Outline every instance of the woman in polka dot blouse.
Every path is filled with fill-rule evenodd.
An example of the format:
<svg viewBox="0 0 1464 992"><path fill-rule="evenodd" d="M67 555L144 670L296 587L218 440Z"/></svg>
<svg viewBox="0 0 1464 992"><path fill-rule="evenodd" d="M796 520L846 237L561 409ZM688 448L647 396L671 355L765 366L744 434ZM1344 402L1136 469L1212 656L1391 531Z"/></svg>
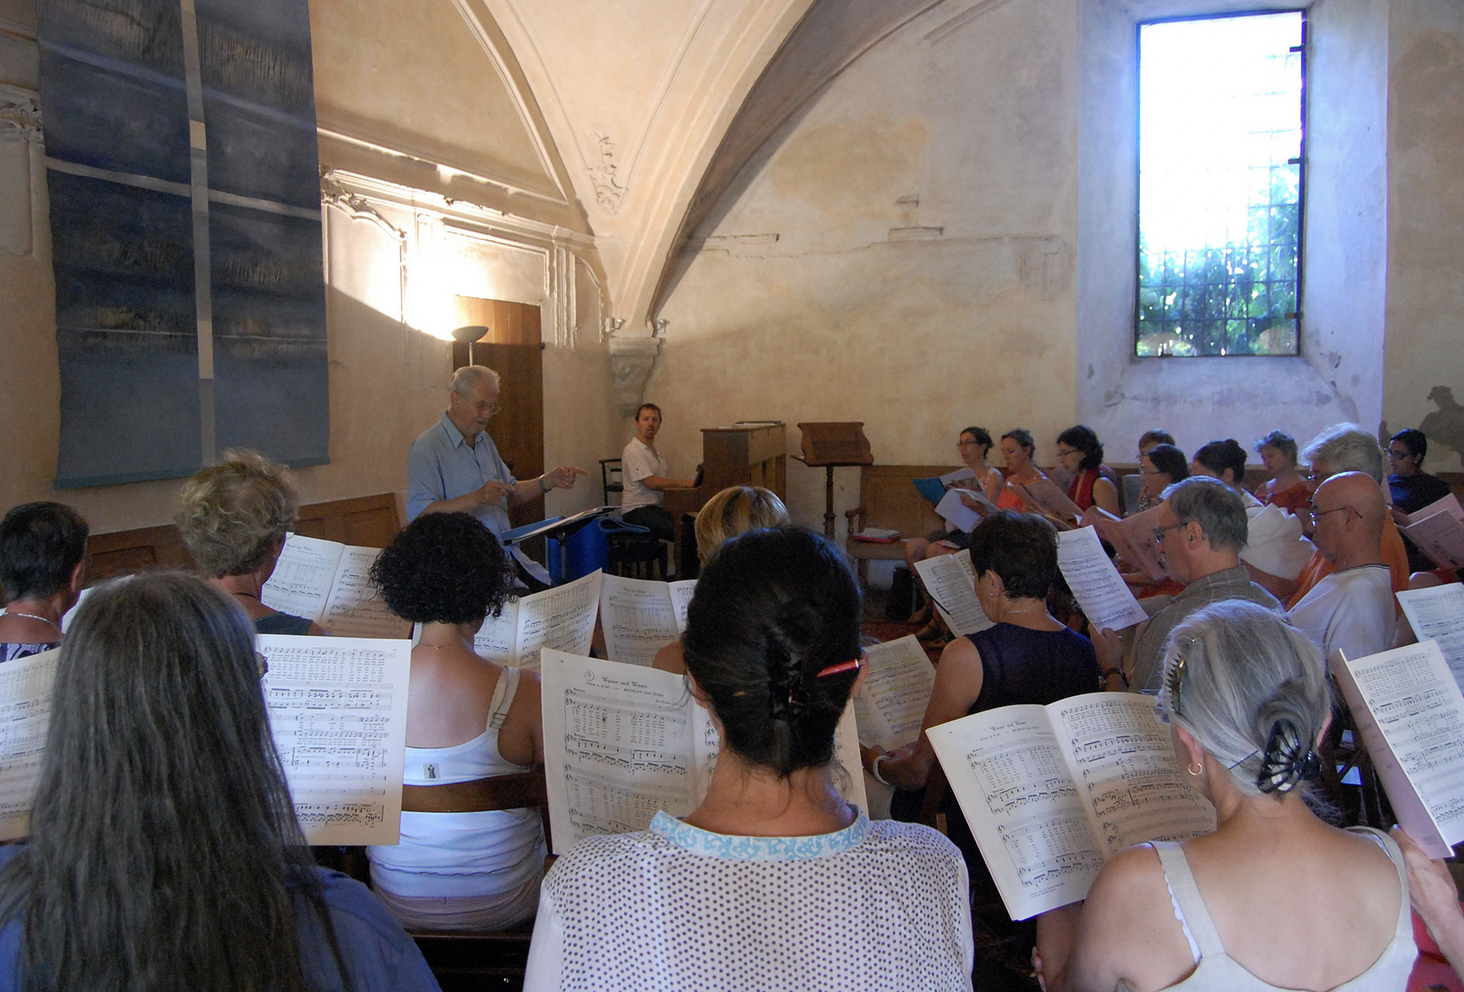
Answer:
<svg viewBox="0 0 1464 992"><path fill-rule="evenodd" d="M973 951L967 872L959 852L939 833L919 825L872 820L839 797L835 777L852 773L833 763L835 726L864 677L859 640L860 591L838 549L806 529L779 528L749 532L722 547L705 566L690 607L683 643L690 691L718 725L723 745L704 802L682 820L660 811L645 832L587 838L557 862L543 882L525 989L865 990L970 988Z"/></svg>

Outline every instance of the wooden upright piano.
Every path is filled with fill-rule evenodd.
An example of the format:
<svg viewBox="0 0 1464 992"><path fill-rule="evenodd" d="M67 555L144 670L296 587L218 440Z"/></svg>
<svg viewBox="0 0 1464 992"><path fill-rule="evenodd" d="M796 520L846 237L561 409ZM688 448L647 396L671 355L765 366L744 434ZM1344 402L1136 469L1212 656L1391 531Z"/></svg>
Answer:
<svg viewBox="0 0 1464 992"><path fill-rule="evenodd" d="M684 514L694 514L716 493L729 486L748 485L766 488L786 501L786 463L787 453L785 425L781 422L741 422L731 425L703 429L702 484L694 488L668 489L663 492L663 504L677 525L676 557L679 577L691 577L697 573L697 552L693 541L684 541L681 521Z"/></svg>

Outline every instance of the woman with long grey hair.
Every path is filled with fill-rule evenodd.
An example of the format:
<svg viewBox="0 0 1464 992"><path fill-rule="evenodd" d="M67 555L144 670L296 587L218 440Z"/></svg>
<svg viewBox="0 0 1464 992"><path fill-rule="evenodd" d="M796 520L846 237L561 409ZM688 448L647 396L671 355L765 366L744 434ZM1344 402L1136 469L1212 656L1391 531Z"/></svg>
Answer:
<svg viewBox="0 0 1464 992"><path fill-rule="evenodd" d="M1222 601L1189 617L1171 635L1156 713L1169 724L1176 755L1190 785L1216 806L1217 830L1180 844L1155 842L1121 850L1103 867L1085 901L1044 915L1037 930L1040 967L1047 989L1126 990L1403 989L1415 959L1407 881L1399 848L1387 835L1361 827L1345 832L1320 821L1303 801L1304 784L1321 770L1316 747L1330 719L1332 702L1325 666L1314 644L1277 614L1245 601Z"/></svg>
<svg viewBox="0 0 1464 992"><path fill-rule="evenodd" d="M41 777L31 817L31 840L0 852L0 987L40 990L238 990L437 989L436 983L409 937L361 884L312 866L271 736L249 620L224 594L191 575L156 573L118 580L95 589L78 610L60 651Z"/></svg>

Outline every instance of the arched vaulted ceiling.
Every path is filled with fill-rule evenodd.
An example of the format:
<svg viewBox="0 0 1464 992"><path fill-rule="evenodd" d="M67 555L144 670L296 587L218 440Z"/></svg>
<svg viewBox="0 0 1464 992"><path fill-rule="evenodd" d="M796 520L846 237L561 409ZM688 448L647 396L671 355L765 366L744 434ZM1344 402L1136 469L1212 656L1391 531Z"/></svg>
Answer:
<svg viewBox="0 0 1464 992"><path fill-rule="evenodd" d="M769 139L833 77L896 27L943 0L619 0L612 4L565 0L455 0L469 21L491 18L523 77L599 246L613 315L625 320L627 334L648 334L659 302L676 277L677 247L735 186L742 171ZM982 0L966 6L983 8L1008 0Z"/></svg>

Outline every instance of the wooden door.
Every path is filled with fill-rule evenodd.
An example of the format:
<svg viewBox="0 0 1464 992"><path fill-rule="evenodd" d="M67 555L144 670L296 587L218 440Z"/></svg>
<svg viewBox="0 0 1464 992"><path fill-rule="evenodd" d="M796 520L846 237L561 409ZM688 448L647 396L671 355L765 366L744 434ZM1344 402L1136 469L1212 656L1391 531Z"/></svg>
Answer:
<svg viewBox="0 0 1464 992"><path fill-rule="evenodd" d="M544 472L542 348L539 306L456 295L454 302L457 321L454 326L482 325L490 331L470 347L456 342L453 349L454 370L468 364L486 365L500 373L499 412L490 420L489 433L516 479L535 479ZM545 516L542 496L509 509L513 526L536 522Z"/></svg>

